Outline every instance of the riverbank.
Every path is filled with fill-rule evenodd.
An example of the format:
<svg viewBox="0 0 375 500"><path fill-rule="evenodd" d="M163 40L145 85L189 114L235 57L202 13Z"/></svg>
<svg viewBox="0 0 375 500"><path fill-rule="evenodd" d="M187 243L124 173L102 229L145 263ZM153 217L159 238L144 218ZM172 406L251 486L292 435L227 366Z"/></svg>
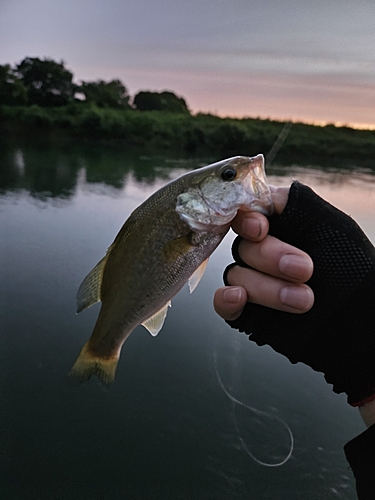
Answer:
<svg viewBox="0 0 375 500"><path fill-rule="evenodd" d="M89 141L118 142L125 145L149 148L166 149L188 153L200 153L224 156L243 154L269 153L285 126L285 122L252 118L221 118L213 115L201 114L194 115L151 111L124 110L105 109L78 103L74 103L58 108L43 108L35 105L18 107L0 106L0 132L3 137L11 136L28 137L35 135L46 139L61 138L75 138ZM343 161L374 167L375 147L375 130L358 130L347 127L337 127L333 125L317 126L300 123L293 123L277 154L277 162L303 161L303 158L315 159L320 164L331 163L336 165Z"/></svg>

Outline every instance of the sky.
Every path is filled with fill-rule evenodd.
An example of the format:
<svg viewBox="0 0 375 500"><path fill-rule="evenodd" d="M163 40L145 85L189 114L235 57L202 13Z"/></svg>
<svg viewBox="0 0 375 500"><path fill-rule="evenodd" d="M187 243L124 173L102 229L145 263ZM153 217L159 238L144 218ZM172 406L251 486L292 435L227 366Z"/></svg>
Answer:
<svg viewBox="0 0 375 500"><path fill-rule="evenodd" d="M74 75L74 81L120 78L132 96L141 90L161 91L170 90L185 98L192 112L210 112L221 116L254 117L299 120L316 123L333 123L375 128L375 0L0 0L0 64L16 64L27 56L63 60Z"/></svg>

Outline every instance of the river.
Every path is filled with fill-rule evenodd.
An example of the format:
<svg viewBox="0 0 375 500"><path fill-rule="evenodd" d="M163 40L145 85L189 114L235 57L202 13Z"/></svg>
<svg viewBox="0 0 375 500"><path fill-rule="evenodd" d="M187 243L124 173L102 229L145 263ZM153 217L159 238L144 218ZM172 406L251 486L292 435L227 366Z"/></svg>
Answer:
<svg viewBox="0 0 375 500"><path fill-rule="evenodd" d="M1 143L0 156L1 300L0 375L0 427L1 439L0 489L2 500L196 499L231 500L241 499L278 500L354 499L354 481L343 453L343 444L365 429L356 409L347 406L345 395L334 395L322 375L301 364L294 365L267 346L260 348L226 325L215 313L212 306L213 291L222 284L222 271L231 260L230 249L234 234L229 234L210 260L205 276L192 296L185 287L174 300L161 333L154 339L142 326L136 329L124 345L114 385L106 390L95 380L74 388L67 381L67 375L79 351L90 335L99 310L99 304L76 316L74 299L81 281L102 256L133 209L167 181L192 168L221 158L190 158L125 150L118 146L92 144ZM270 184L289 185L294 178L308 184L322 196L355 218L374 242L375 172L357 168L323 169L318 166L277 166L277 158L267 171ZM291 431L294 442L291 457L280 467L291 450Z"/></svg>

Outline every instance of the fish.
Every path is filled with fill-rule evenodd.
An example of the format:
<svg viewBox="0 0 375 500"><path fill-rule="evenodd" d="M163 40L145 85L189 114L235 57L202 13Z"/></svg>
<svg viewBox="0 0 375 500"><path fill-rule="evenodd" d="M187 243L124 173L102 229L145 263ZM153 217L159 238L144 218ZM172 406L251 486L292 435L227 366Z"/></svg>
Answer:
<svg viewBox="0 0 375 500"><path fill-rule="evenodd" d="M271 194L266 178L263 154L252 157L238 156L223 160L191 171L173 180L157 191L131 213L104 256L86 277L79 288L77 296L77 314L101 300L101 308L91 336L82 349L69 374L79 383L95 375L106 385L113 383L122 345L137 325L142 325L155 337L161 329L172 299L188 281L191 294L202 277L209 258L227 233L238 210L255 211L268 215L274 211Z"/></svg>

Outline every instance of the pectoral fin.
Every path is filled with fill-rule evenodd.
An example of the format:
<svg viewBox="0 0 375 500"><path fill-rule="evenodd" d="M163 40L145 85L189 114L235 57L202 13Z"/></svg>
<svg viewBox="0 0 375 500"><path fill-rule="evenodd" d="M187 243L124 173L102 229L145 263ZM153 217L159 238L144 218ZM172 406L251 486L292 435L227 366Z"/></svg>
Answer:
<svg viewBox="0 0 375 500"><path fill-rule="evenodd" d="M149 331L152 336L156 336L158 334L162 327L167 314L168 307L171 307L171 301L168 301L168 302L165 306L152 316L148 319L143 322L142 325Z"/></svg>
<svg viewBox="0 0 375 500"><path fill-rule="evenodd" d="M194 245L189 241L190 235L188 234L170 241L165 245L164 250L164 255L167 261L172 263L182 256L194 249Z"/></svg>
<svg viewBox="0 0 375 500"><path fill-rule="evenodd" d="M191 293L195 290L199 283L201 279L202 278L208 263L209 258L207 258L196 270L190 278L189 277L188 284L190 292Z"/></svg>
<svg viewBox="0 0 375 500"><path fill-rule="evenodd" d="M77 295L77 313L78 313L87 308L100 301L101 299L101 286L103 275L104 270L109 253L92 269L92 270L86 277L80 286Z"/></svg>

